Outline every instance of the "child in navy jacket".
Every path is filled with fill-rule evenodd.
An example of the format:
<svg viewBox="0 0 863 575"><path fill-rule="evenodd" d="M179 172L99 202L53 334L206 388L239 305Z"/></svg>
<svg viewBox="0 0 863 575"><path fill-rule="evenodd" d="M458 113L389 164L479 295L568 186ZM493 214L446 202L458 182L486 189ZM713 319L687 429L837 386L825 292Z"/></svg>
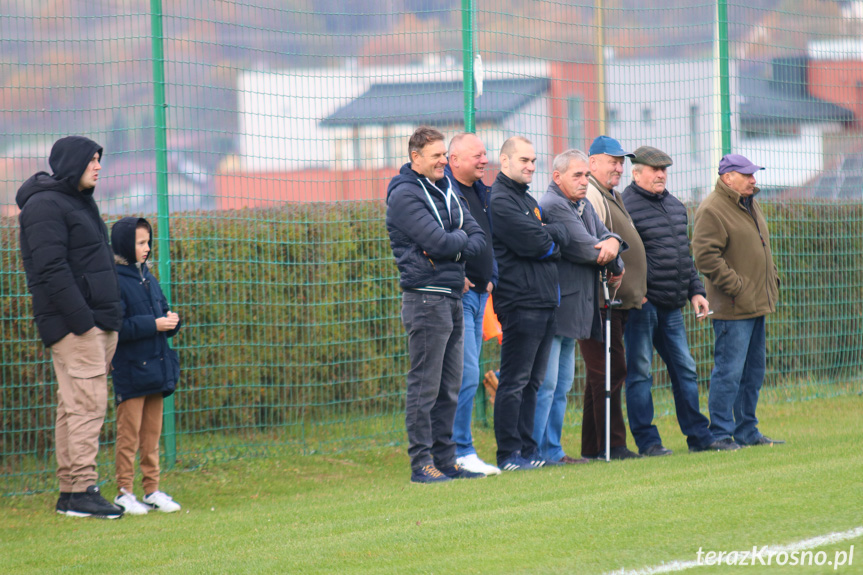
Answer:
<svg viewBox="0 0 863 575"><path fill-rule="evenodd" d="M167 301L156 279L149 271L146 262L151 250L151 227L145 218L126 217L112 226L111 238L119 281L124 315L117 348L112 362L115 399L117 404L116 479L119 492L114 503L124 508L126 514L139 515L154 509L165 512L177 511L181 506L159 489L159 443L162 424L163 398L173 393L179 378L179 363L177 353L168 346L168 339L180 330L180 317L168 309ZM133 493L134 459L139 450L145 497L140 503Z"/></svg>

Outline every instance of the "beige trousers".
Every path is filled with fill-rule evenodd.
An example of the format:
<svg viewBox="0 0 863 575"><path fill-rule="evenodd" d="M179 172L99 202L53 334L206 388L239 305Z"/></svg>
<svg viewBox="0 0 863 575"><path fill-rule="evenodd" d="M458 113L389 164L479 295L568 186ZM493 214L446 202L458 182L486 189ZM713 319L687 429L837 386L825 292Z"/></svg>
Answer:
<svg viewBox="0 0 863 575"><path fill-rule="evenodd" d="M117 332L107 332L95 327L81 335L69 334L51 347L53 363L58 383L58 397L55 427L55 444L57 463L57 473L61 492L83 492L89 486L97 483L96 459L99 447L99 435L103 424L107 406L108 388L107 376L117 343Z"/></svg>
<svg viewBox="0 0 863 575"><path fill-rule="evenodd" d="M159 442L162 428L163 398L161 393L124 400L117 406L116 469L116 481L118 489L124 488L130 492L133 491L135 453L139 453L143 483L144 495L158 490L160 474L159 459Z"/></svg>

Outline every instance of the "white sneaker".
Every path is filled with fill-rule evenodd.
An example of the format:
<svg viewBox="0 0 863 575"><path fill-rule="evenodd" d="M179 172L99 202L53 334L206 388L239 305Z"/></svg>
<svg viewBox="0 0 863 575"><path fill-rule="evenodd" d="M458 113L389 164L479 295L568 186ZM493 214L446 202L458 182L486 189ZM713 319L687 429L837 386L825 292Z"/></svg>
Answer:
<svg viewBox="0 0 863 575"><path fill-rule="evenodd" d="M471 454L466 456L458 457L456 463L460 466L469 471L477 473L482 473L486 475L497 475L501 474L501 470L493 465L490 465L484 462L475 454Z"/></svg>
<svg viewBox="0 0 863 575"><path fill-rule="evenodd" d="M177 503L169 496L163 492L159 491L156 491L148 495L145 495L142 502L151 508L163 512L173 512L181 510L181 506Z"/></svg>
<svg viewBox="0 0 863 575"><path fill-rule="evenodd" d="M124 488L121 488L120 495L116 496L114 500L115 505L119 506L124 510L124 514L135 515L144 515L148 513L148 507L139 502L133 493L128 491Z"/></svg>

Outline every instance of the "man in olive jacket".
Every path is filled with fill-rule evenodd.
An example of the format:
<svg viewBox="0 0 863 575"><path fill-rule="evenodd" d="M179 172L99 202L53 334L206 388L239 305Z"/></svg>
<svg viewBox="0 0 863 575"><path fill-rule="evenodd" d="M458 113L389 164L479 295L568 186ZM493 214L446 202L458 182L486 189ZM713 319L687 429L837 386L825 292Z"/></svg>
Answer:
<svg viewBox="0 0 863 575"><path fill-rule="evenodd" d="M766 370L766 344L765 315L775 311L779 285L778 272L772 257L766 220L755 198L758 190L754 173L765 168L756 165L742 155L730 154L723 157L719 165L719 176L714 191L702 202L695 216L693 239L694 258L698 269L705 275L708 298L715 313L713 323L715 335L714 368L712 372L709 397L710 429L717 440L732 438L741 445L766 445L785 442L765 437L757 428L756 406Z"/></svg>

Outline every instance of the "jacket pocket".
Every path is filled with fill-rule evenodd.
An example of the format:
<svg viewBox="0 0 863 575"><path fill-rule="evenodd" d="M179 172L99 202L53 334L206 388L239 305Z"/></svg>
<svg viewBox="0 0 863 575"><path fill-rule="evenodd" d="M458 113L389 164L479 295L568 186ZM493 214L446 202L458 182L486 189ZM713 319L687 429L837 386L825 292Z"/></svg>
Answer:
<svg viewBox="0 0 863 575"><path fill-rule="evenodd" d="M743 277L743 286L739 293L732 299L735 316L740 316L752 314L757 311L757 304L759 297L759 289L750 279Z"/></svg>

